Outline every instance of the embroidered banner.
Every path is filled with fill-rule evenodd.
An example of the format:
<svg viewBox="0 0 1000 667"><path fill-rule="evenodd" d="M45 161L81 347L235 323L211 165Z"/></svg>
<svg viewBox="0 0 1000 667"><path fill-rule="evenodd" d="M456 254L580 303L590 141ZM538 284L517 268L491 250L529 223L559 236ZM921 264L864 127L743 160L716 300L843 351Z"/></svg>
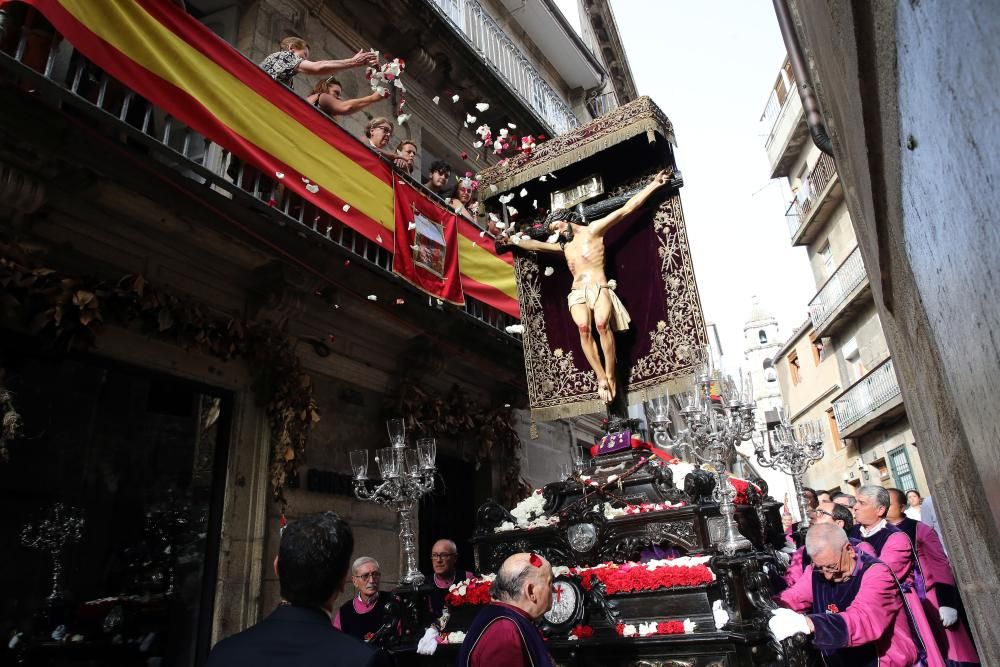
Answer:
<svg viewBox="0 0 1000 667"><path fill-rule="evenodd" d="M74 47L124 85L281 184L374 242L387 230L395 229L393 171L369 149L307 104L292 91L278 83L174 3L161 0L23 0L38 9ZM459 232L458 262L467 293L515 317L519 315L512 263L478 241L478 230L470 223ZM12 0L0 0L1 6Z"/></svg>
<svg viewBox="0 0 1000 667"><path fill-rule="evenodd" d="M453 211L447 210L408 184L398 182L395 188L396 206L395 246L393 260L393 270L405 280L436 298L457 305L465 305L458 267L458 217Z"/></svg>

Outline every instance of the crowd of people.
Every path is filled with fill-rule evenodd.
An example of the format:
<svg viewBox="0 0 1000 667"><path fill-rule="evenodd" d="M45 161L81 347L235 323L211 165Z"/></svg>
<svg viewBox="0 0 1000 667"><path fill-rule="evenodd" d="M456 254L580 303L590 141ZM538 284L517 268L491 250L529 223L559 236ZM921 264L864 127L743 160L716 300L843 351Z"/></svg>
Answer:
<svg viewBox="0 0 1000 667"><path fill-rule="evenodd" d="M807 635L828 665L878 664L893 667L956 667L979 664L948 558L935 529L905 514L914 504L910 493L878 486L863 486L854 495L808 491L810 528L791 557L769 626L778 642L800 633ZM352 557L354 542L350 526L333 511L291 521L283 530L274 566L280 586L281 604L262 622L215 645L208 660L209 667L266 665L280 659L282 665L313 665L319 656L342 656L340 664L380 665L387 659L368 643L380 633L398 633L401 628L392 621L393 593L381 590L382 574L379 562L370 556ZM553 574L549 561L535 553L516 553L503 562L490 589L491 602L479 611L460 646L458 664L464 667L553 665L537 623L551 606ZM428 610L436 619L442 612L450 585L476 576L458 567L458 548L453 540L440 539L431 546ZM335 608L335 601L346 588L348 575L355 591L350 600Z"/></svg>
<svg viewBox="0 0 1000 667"><path fill-rule="evenodd" d="M865 485L853 496L838 491L833 493L804 489L811 524L803 545L794 551L784 578L785 589L776 599L782 608L771 620L771 630L779 640L801 631L812 636L813 645L822 652L827 664L849 664L860 660L885 665L940 667L980 664L979 658L969 632L951 566L936 528L912 516L936 518L930 498L921 499L919 492Z"/></svg>
<svg viewBox="0 0 1000 667"><path fill-rule="evenodd" d="M313 61L309 59L310 51L308 43L302 38L291 36L281 41L279 50L267 56L260 64L261 69L279 83L291 88L296 75L321 76L304 100L336 122L338 117L357 113L384 99L389 94L375 91L366 96L350 99L343 99L343 85L336 77L337 73L354 68L375 66L379 61L375 51L360 51L349 59ZM363 136L368 146L402 173L413 176L419 148L413 139L402 139L391 149L391 140L396 127L388 117L375 116L366 123ZM426 177L421 181L426 188L443 199L456 213L472 221L476 221L477 213L470 178L456 179L457 183L451 184L452 167L442 159L431 163Z"/></svg>

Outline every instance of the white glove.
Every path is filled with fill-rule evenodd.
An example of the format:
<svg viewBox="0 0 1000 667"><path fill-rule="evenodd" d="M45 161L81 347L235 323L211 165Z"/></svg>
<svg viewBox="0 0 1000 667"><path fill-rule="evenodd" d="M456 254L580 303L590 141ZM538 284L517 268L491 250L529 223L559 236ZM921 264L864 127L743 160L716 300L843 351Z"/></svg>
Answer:
<svg viewBox="0 0 1000 667"><path fill-rule="evenodd" d="M714 622L717 629L721 629L729 622L730 618L729 613L723 608L723 604L721 600L716 600L713 604L713 612Z"/></svg>
<svg viewBox="0 0 1000 667"><path fill-rule="evenodd" d="M958 619L958 613L956 609L942 605L939 609L940 620L945 628L950 627L956 623Z"/></svg>
<svg viewBox="0 0 1000 667"><path fill-rule="evenodd" d="M435 652L438 645L437 639L438 637L438 631L432 627L428 627L425 631L423 637L419 640L417 648L417 653L423 655L433 655Z"/></svg>
<svg viewBox="0 0 1000 667"><path fill-rule="evenodd" d="M811 632L805 616L788 609L782 608L772 610L772 617L769 621L769 628L775 639L779 642L798 633L810 634Z"/></svg>

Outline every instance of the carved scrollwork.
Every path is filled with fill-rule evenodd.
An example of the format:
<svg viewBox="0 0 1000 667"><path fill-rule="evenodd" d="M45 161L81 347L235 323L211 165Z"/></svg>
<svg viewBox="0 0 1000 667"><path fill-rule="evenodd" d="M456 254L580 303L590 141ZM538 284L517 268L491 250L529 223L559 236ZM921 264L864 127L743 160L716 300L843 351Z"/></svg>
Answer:
<svg viewBox="0 0 1000 667"><path fill-rule="evenodd" d="M591 575L591 585L589 595L594 604L611 626L615 626L619 620L620 614L617 603L609 598L605 585L595 575Z"/></svg>
<svg viewBox="0 0 1000 667"><path fill-rule="evenodd" d="M496 528L500 526L503 522L509 522L517 524L517 520L506 508L492 500L489 500L478 509L476 522L477 526L476 535L492 534Z"/></svg>
<svg viewBox="0 0 1000 667"><path fill-rule="evenodd" d="M685 479L685 491L691 498L693 502L701 503L711 501L716 481L715 476L705 470L697 469L690 472Z"/></svg>
<svg viewBox="0 0 1000 667"><path fill-rule="evenodd" d="M546 484L543 488L543 496L545 500L543 511L548 515L558 512L565 500L567 493L570 489L570 483L562 481Z"/></svg>
<svg viewBox="0 0 1000 667"><path fill-rule="evenodd" d="M646 535L651 544L657 544L667 541L677 546L681 546L687 550L692 550L700 547L700 541L693 521L688 520L680 521L648 523L645 528Z"/></svg>

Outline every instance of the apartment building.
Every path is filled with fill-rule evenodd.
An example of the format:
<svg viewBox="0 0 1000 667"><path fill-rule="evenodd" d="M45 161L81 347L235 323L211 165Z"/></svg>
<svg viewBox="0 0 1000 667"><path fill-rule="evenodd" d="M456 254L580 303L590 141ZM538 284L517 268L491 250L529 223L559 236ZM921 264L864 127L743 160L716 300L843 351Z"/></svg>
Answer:
<svg viewBox="0 0 1000 667"><path fill-rule="evenodd" d="M761 118L771 178L780 180L789 203L784 213L791 245L805 248L815 283L815 295L808 304L808 318L775 354L773 363L792 422L815 421L826 426L825 456L808 471L805 483L819 489L843 489L873 483L928 493L918 447L909 424L893 363L881 326L833 157L822 153L811 141L791 68L787 59L776 78Z"/></svg>

